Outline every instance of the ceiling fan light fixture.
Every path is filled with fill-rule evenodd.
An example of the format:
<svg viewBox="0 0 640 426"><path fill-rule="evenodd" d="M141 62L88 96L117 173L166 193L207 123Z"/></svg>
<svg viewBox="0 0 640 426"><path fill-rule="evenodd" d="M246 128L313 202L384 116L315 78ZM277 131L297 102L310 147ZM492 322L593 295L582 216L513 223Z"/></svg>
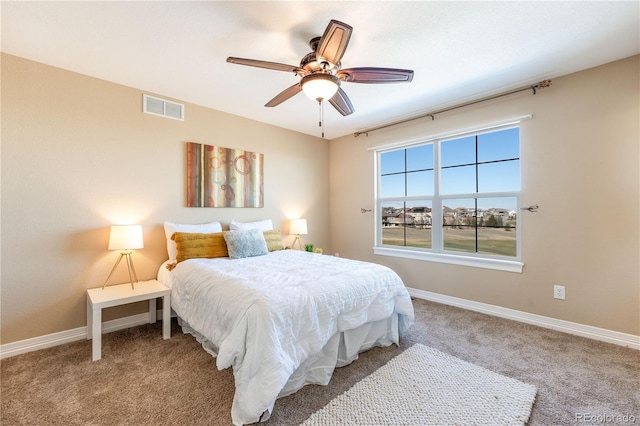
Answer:
<svg viewBox="0 0 640 426"><path fill-rule="evenodd" d="M302 78L301 83L302 89L307 97L308 97L312 100L320 102L323 100L328 100L332 98L338 90L340 85L340 80L332 74L322 73L317 73L308 75Z"/></svg>

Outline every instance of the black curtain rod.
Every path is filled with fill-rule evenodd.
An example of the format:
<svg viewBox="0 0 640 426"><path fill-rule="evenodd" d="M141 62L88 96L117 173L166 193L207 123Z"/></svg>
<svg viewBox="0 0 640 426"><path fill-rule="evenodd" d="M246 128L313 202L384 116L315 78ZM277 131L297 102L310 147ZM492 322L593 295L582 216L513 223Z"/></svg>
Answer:
<svg viewBox="0 0 640 426"><path fill-rule="evenodd" d="M490 100L499 98L524 91L531 90L535 96L538 89L549 87L552 83L551 79L547 79L534 84L509 91L499 94L490 96L476 100L439 110L418 116L402 120L388 124L360 131L354 133L355 138L363 134L368 135L368 133L400 124L427 117L431 117L432 121L435 119L435 115L472 105Z"/></svg>

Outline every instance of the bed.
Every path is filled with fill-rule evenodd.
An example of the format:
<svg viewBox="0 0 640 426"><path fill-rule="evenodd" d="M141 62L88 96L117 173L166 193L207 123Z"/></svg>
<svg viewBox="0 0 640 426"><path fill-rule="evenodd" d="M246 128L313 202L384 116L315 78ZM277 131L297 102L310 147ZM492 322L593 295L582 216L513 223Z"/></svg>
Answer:
<svg viewBox="0 0 640 426"><path fill-rule="evenodd" d="M414 322L413 306L407 290L398 276L390 269L381 265L295 250L272 250L248 257L189 258L172 265L169 260L159 268L158 280L171 288L171 305L184 331L191 334L215 357L217 369L233 368L235 387L231 416L234 425L250 424L268 419L277 398L291 394L308 383L327 385L335 368L346 365L357 359L359 353L375 346L386 346L399 343L399 335Z"/></svg>

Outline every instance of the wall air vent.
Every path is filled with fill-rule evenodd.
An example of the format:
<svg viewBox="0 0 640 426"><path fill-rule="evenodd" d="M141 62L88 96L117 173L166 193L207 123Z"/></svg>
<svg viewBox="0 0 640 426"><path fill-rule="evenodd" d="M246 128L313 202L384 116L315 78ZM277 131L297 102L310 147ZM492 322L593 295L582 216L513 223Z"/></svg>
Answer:
<svg viewBox="0 0 640 426"><path fill-rule="evenodd" d="M184 105L144 94L143 95L143 112L148 114L157 115L177 120L184 121Z"/></svg>

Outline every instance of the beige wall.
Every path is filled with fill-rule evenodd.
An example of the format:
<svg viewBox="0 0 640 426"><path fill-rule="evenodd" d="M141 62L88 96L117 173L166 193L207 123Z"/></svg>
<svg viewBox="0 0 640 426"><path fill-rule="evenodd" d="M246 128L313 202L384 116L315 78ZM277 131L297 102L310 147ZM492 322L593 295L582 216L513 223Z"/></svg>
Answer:
<svg viewBox="0 0 640 426"><path fill-rule="evenodd" d="M2 54L1 150L1 344L85 326L85 289L102 285L118 254L106 250L110 224L132 221L144 225L145 248L133 254L140 279L153 278L166 253L162 221L191 222L270 219L286 233L288 218L307 217L310 234L304 239L343 256L377 262L393 267L411 287L640 336L639 161L639 56L553 80L553 86L534 95L520 94L439 116L434 121L422 120L354 138L348 135L331 143L187 103L184 123L141 113L142 91ZM524 272L517 274L372 255L374 215L360 213L360 208L373 208L373 153L369 147L467 128L529 113L535 118L521 123L522 204L539 203L540 212L521 214ZM184 207L185 144L189 141L240 148L265 153L265 207L261 209L197 209ZM106 311L105 320L144 311L144 304ZM566 285L567 301L552 298L552 284ZM120 268L113 281L126 282L126 269Z"/></svg>
<svg viewBox="0 0 640 426"><path fill-rule="evenodd" d="M343 256L382 263L395 269L409 287L640 336L640 238L639 183L640 103L639 96L640 56L627 59L556 79L552 86L533 95L529 92L485 103L437 116L435 120L423 119L357 137L347 136L330 142L331 179L330 188L332 249ZM534 118L521 123L521 201L523 205L540 204L539 213L520 213L522 232L522 258L525 266L522 274L379 256L372 254L374 221L373 213L360 214L360 208L374 208L374 153L366 148L404 140L411 140L481 125L532 113ZM566 285L566 301L554 300L553 284Z"/></svg>
<svg viewBox="0 0 640 426"><path fill-rule="evenodd" d="M329 222L328 199L329 147L327 141L186 103L184 122L143 114L141 91L3 54L1 73L2 92L1 237L1 344L86 326L85 289L102 285L119 254L107 250L109 225L119 223L138 223L143 225L145 248L133 253L139 279L155 278L158 267L167 257L162 222L167 221L190 223L217 221L272 219L276 227L287 233L289 218L303 217L308 220L309 232L304 241L325 248L329 243ZM265 153L265 208L185 208L185 144L187 140ZM141 312L146 305L140 304L132 307L114 308L105 313L105 320ZM111 282L126 282L126 268L121 265Z"/></svg>

